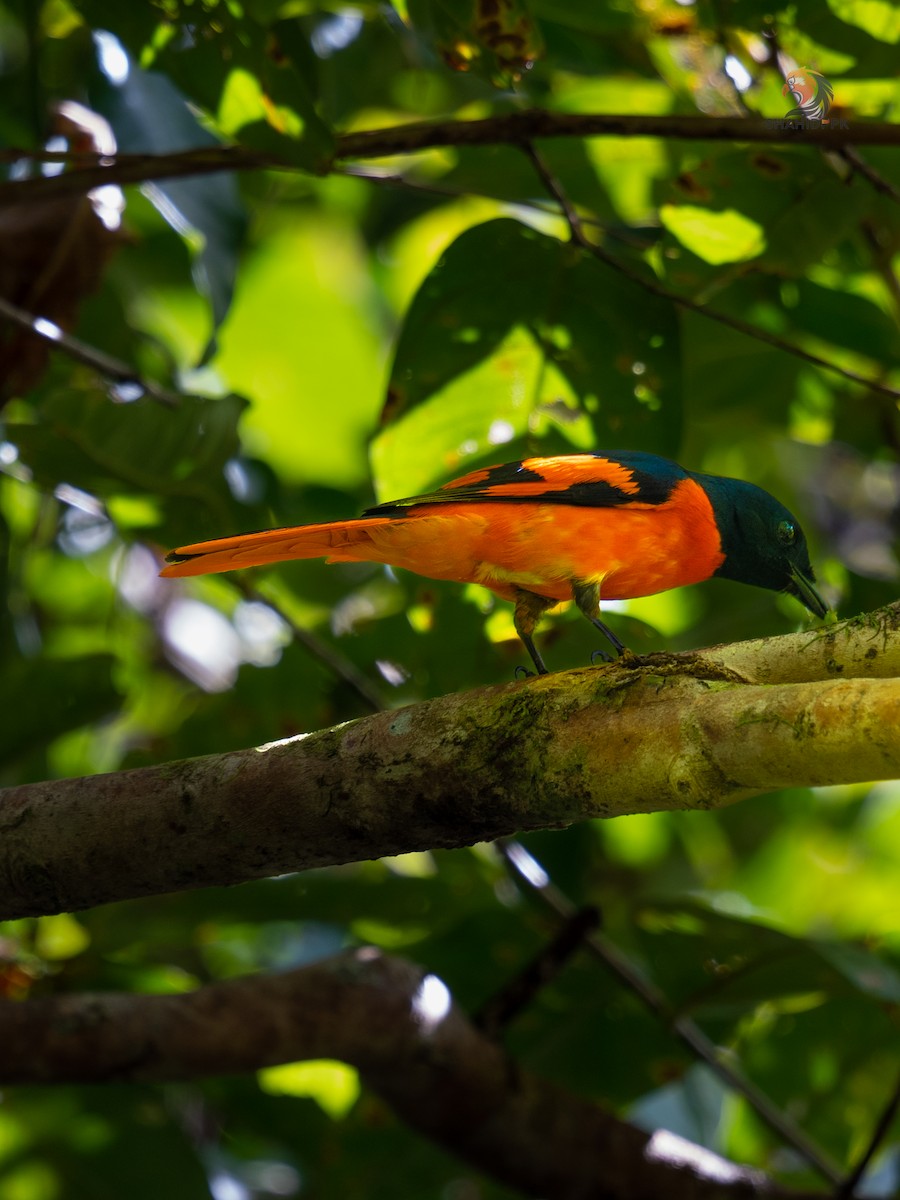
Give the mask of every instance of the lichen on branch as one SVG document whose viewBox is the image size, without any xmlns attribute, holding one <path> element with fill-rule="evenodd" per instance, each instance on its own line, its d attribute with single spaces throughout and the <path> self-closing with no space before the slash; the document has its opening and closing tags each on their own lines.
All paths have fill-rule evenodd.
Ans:
<svg viewBox="0 0 900 1200">
<path fill-rule="evenodd" d="M 438 847 L 458 847 L 523 831 L 650 811 L 717 807 L 780 788 L 845 783 L 900 777 L 900 702 L 898 605 L 869 616 L 804 634 L 687 654 L 633 659 L 447 696 L 268 745 L 107 775 L 23 785 L 0 793 L 0 918 L 50 913 L 162 892 L 230 884 L 276 874 Z"/>
</svg>

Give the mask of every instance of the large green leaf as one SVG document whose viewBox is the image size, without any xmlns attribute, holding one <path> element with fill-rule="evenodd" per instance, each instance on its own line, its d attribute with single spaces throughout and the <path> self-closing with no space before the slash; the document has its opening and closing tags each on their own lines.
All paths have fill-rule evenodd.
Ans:
<svg viewBox="0 0 900 1200">
<path fill-rule="evenodd" d="M 224 465 L 238 450 L 237 422 L 247 402 L 235 395 L 219 399 L 185 397 L 177 409 L 170 409 L 146 398 L 131 404 L 116 404 L 97 391 L 52 395 L 43 406 L 36 423 L 10 422 L 6 432 L 39 482 L 49 487 L 64 481 L 101 497 L 126 491 L 200 496 L 214 478 L 218 480 Z"/>
<path fill-rule="evenodd" d="M 510 219 L 500 219 L 469 229 L 453 243 L 424 282 L 407 313 L 392 366 L 384 426 L 372 449 L 379 495 L 414 492 L 477 457 L 504 455 L 500 447 L 514 438 L 537 435 L 551 423 L 572 448 L 635 447 L 672 454 L 678 446 L 681 417 L 678 326 L 671 306 L 584 252 Z"/>
</svg>

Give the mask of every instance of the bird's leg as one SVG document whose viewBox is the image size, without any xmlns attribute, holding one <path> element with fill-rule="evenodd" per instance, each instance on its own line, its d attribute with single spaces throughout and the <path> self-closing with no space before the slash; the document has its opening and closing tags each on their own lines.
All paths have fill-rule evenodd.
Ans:
<svg viewBox="0 0 900 1200">
<path fill-rule="evenodd" d="M 585 583 L 573 582 L 572 588 L 573 598 L 578 608 L 587 618 L 608 640 L 619 654 L 625 653 L 626 648 L 622 642 L 608 626 L 600 620 L 598 615 L 600 604 L 600 586 L 596 583 Z"/>
<path fill-rule="evenodd" d="M 514 621 L 516 632 L 525 646 L 539 674 L 547 674 L 548 670 L 534 643 L 532 635 L 540 618 L 546 610 L 552 607 L 558 602 L 518 587 L 516 594 Z"/>
</svg>

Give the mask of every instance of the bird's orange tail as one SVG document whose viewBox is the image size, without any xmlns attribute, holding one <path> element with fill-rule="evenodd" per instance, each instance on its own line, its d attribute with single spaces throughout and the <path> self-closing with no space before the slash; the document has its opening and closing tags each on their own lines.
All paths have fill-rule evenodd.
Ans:
<svg viewBox="0 0 900 1200">
<path fill-rule="evenodd" d="M 324 557 L 334 561 L 383 561 L 369 538 L 371 529 L 392 524 L 391 517 L 373 517 L 315 525 L 289 527 L 239 535 L 179 547 L 168 555 L 161 575 L 165 577 L 184 577 L 222 572 L 286 560 Z"/>
</svg>

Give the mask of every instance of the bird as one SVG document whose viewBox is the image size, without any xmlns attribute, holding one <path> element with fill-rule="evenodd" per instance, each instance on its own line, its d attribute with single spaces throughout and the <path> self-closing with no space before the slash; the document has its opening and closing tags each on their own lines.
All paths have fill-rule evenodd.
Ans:
<svg viewBox="0 0 900 1200">
<path fill-rule="evenodd" d="M 253 532 L 179 547 L 168 554 L 162 576 L 171 578 L 206 574 L 294 559 L 326 558 L 330 562 L 369 561 L 399 567 L 430 578 L 480 584 L 514 605 L 514 626 L 539 675 L 548 671 L 533 638 L 540 616 L 560 602 L 571 600 L 621 655 L 626 646 L 600 619 L 600 601 L 643 597 L 717 576 L 792 595 L 821 619 L 829 612 L 817 590 L 805 535 L 793 514 L 771 495 L 751 482 L 691 471 L 666 458 L 645 451 L 600 451 L 528 459 L 478 468 L 431 492 L 371 506 L 358 518 Z"/>
</svg>

